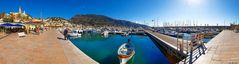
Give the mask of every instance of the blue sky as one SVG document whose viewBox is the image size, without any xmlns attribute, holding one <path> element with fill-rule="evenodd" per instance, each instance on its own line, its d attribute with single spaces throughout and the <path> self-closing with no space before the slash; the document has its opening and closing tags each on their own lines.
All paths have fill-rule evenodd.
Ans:
<svg viewBox="0 0 239 64">
<path fill-rule="evenodd" d="M 214 25 L 218 24 L 220 25 L 224 25 L 224 23 L 228 24 L 237 20 L 239 20 L 239 0 L 0 0 L 0 12 L 16 12 L 18 11 L 18 7 L 21 6 L 26 12 L 27 13 L 34 17 L 41 17 L 41 11 L 44 18 L 49 17 L 63 17 L 68 19 L 77 14 L 92 14 L 105 15 L 113 18 L 127 20 L 140 23 L 144 23 L 152 26 L 153 24 L 152 19 L 157 20 L 159 25 L 162 25 L 162 23 L 168 22 L 173 24 L 178 23 L 197 23 L 198 25 L 203 24 L 201 25 L 207 24 Z"/>
</svg>

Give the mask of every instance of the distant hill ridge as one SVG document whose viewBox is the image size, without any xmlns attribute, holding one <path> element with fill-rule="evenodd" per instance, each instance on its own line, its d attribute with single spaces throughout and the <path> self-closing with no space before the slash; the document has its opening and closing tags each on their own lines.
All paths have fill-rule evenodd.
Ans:
<svg viewBox="0 0 239 64">
<path fill-rule="evenodd" d="M 78 24 L 86 25 L 97 26 L 118 26 L 133 27 L 146 27 L 148 26 L 139 24 L 124 20 L 119 20 L 115 19 L 102 15 L 89 14 L 81 15 L 78 14 L 78 15 L 73 16 L 70 20 L 71 23 Z"/>
</svg>

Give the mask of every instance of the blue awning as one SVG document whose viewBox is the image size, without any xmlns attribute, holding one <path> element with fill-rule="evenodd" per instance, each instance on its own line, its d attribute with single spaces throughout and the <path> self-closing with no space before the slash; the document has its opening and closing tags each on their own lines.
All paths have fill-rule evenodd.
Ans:
<svg viewBox="0 0 239 64">
<path fill-rule="evenodd" d="M 0 24 L 0 26 L 25 26 L 22 24 L 18 24 L 14 23 L 16 24 L 12 23 L 2 23 L 4 24 Z"/>
<path fill-rule="evenodd" d="M 22 24 L 16 24 L 13 26 L 25 26 Z"/>
</svg>

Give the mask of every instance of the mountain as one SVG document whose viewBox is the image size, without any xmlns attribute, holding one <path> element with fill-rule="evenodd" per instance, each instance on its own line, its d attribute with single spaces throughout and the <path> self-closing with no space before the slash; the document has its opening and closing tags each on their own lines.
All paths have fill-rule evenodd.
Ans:
<svg viewBox="0 0 239 64">
<path fill-rule="evenodd" d="M 132 27 L 148 27 L 145 25 L 139 24 L 124 20 L 120 20 L 111 18 L 103 15 L 88 14 L 84 14 L 86 15 L 76 15 L 70 19 L 70 22 L 76 24 L 88 25 L 93 26 L 117 26 Z"/>
</svg>

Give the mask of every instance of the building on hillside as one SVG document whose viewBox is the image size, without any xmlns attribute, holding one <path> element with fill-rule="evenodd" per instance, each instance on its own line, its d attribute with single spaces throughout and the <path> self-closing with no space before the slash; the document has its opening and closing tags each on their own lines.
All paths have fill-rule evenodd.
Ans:
<svg viewBox="0 0 239 64">
<path fill-rule="evenodd" d="M 71 23 L 70 23 L 66 20 L 59 20 L 55 21 L 55 20 L 48 19 L 45 21 L 45 25 L 43 26 L 52 27 L 59 27 L 68 26 L 72 26 Z"/>
<path fill-rule="evenodd" d="M 30 22 L 32 19 L 33 18 L 29 15 L 25 13 L 25 11 L 22 12 L 22 8 L 20 7 L 19 6 L 19 11 L 17 12 L 10 12 L 9 16 L 8 17 L 12 18 L 14 22 L 19 22 L 23 23 L 26 22 Z"/>
<path fill-rule="evenodd" d="M 40 32 L 44 31 L 44 24 L 45 24 L 42 19 L 33 19 L 29 22 L 25 22 L 26 25 L 25 26 L 26 33 L 33 33 L 34 32 L 39 34 L 39 31 L 42 31 Z"/>
<path fill-rule="evenodd" d="M 3 19 L 6 18 L 7 18 L 7 14 L 5 12 L 1 12 L 0 15 L 0 22 L 3 22 Z"/>
<path fill-rule="evenodd" d="M 19 11 L 17 12 L 10 12 L 9 14 L 4 12 L 0 13 L 0 22 L 4 22 L 2 21 L 9 22 L 22 23 L 28 22 L 32 20 L 32 17 L 28 14 L 26 14 L 24 10 L 22 13 L 22 9 L 23 8 L 19 7 Z"/>
<path fill-rule="evenodd" d="M 34 18 L 33 18 L 28 14 L 24 11 L 23 12 L 21 7 L 20 6 L 18 12 L 10 12 L 9 14 L 4 12 L 0 13 L 0 23 L 3 22 L 17 23 L 21 23 L 24 24 L 24 27 L 22 27 L 26 32 L 27 33 L 34 33 L 32 32 L 38 33 L 44 30 L 44 23 L 45 25 L 44 21 L 45 21 L 44 19 Z"/>
</svg>

